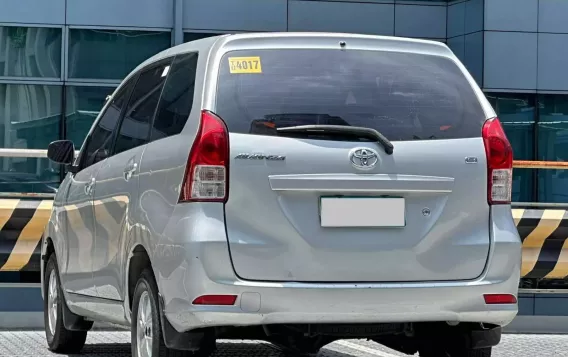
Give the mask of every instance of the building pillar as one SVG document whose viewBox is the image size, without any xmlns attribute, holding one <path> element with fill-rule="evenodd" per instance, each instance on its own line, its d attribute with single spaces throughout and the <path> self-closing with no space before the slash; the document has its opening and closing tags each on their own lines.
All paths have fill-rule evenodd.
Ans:
<svg viewBox="0 0 568 357">
<path fill-rule="evenodd" d="M 173 17 L 174 21 L 173 34 L 173 46 L 178 45 L 183 43 L 183 0 L 173 0 Z"/>
</svg>

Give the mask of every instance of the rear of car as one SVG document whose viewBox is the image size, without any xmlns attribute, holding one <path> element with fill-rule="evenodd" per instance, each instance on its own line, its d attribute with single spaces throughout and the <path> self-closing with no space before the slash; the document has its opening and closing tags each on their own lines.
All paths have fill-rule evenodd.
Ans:
<svg viewBox="0 0 568 357">
<path fill-rule="evenodd" d="M 201 122 L 189 156 L 180 198 L 183 207 L 171 221 L 180 222 L 191 210 L 193 223 L 197 217 L 210 222 L 197 225 L 223 223 L 226 229 L 193 229 L 210 235 L 192 244 L 200 252 L 198 269 L 189 269 L 185 279 L 192 305 L 178 304 L 165 313 L 178 330 L 212 326 L 306 324 L 418 323 L 422 322 L 508 324 L 517 313 L 516 296 L 520 265 L 520 243 L 510 211 L 513 152 L 497 117 L 470 75 L 446 46 L 436 42 L 368 36 L 328 34 L 253 34 L 221 37 L 210 51 L 204 83 Z M 222 233 L 226 248 L 218 244 Z M 177 227 L 186 232 L 190 223 Z"/>
</svg>

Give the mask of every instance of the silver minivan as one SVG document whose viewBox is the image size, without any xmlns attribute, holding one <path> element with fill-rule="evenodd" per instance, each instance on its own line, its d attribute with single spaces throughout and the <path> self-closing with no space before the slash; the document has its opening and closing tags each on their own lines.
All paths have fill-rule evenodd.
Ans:
<svg viewBox="0 0 568 357">
<path fill-rule="evenodd" d="M 325 33 L 253 33 L 212 37 L 170 48 L 139 65 L 110 96 L 77 154 L 71 141 L 52 142 L 47 153 L 51 160 L 66 165 L 66 175 L 55 198 L 53 211 L 42 241 L 42 282 L 47 342 L 52 352 L 79 352 L 94 321 L 131 326 L 133 356 L 170 356 L 213 351 L 217 339 L 263 339 L 296 356 L 315 353 L 328 343 L 345 338 L 368 338 L 399 351 L 424 356 L 490 356 L 492 347 L 500 342 L 501 328 L 515 318 L 522 246 L 511 215 L 512 150 L 496 114 L 469 73 L 445 44 L 432 41 L 364 35 Z"/>
</svg>

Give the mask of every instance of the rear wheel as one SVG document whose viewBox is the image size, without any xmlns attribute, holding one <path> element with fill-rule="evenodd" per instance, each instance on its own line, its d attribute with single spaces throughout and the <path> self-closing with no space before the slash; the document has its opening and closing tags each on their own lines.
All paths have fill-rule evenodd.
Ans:
<svg viewBox="0 0 568 357">
<path fill-rule="evenodd" d="M 63 305 L 65 302 L 60 283 L 55 255 L 53 253 L 47 262 L 44 281 L 45 283 L 44 289 L 45 293 L 44 304 L 44 321 L 47 343 L 50 351 L 58 353 L 76 353 L 80 352 L 85 343 L 87 335 L 87 331 L 72 331 L 65 328 L 63 321 Z"/>
<path fill-rule="evenodd" d="M 159 310 L 157 285 L 150 270 L 144 270 L 139 279 L 134 294 L 132 312 L 133 312 L 131 325 L 132 357 L 185 357 L 206 355 L 205 351 L 191 352 L 171 349 L 166 346 L 163 338 Z"/>
</svg>

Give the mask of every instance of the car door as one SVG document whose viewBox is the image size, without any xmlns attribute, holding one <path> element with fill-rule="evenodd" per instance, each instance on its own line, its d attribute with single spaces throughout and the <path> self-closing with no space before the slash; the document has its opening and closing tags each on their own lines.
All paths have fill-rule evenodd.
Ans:
<svg viewBox="0 0 568 357">
<path fill-rule="evenodd" d="M 187 159 L 187 137 L 180 134 L 189 118 L 192 110 L 199 112 L 199 105 L 194 105 L 194 95 L 199 95 L 199 91 L 195 91 L 198 60 L 198 52 L 190 52 L 176 55 L 168 75 L 153 122 L 150 141 L 146 146 L 142 162 L 139 181 L 139 202 L 137 215 L 141 229 L 137 231 L 141 239 L 152 252 L 154 257 L 161 257 L 152 262 L 154 267 L 164 279 L 160 280 L 161 288 L 169 288 L 165 280 L 175 285 L 175 280 L 170 275 L 183 259 L 183 250 L 176 249 L 176 243 L 164 232 L 178 202 L 180 193 L 179 188 L 179 180 L 184 175 Z M 172 147 L 186 148 L 186 150 L 171 150 Z"/>
<path fill-rule="evenodd" d="M 63 183 L 61 189 L 66 190 L 65 203 L 65 216 L 66 239 L 64 243 L 67 247 L 65 261 L 62 265 L 60 273 L 63 286 L 67 291 L 83 295 L 97 296 L 92 277 L 92 270 L 94 241 L 96 228 L 93 209 L 93 194 L 95 189 L 96 175 L 103 165 L 106 158 L 110 152 L 114 132 L 119 120 L 121 109 L 126 101 L 129 90 L 123 86 L 108 104 L 88 135 L 80 155 L 76 163 L 78 170 L 75 174 L 71 173 Z"/>
<path fill-rule="evenodd" d="M 97 184 L 94 200 L 94 212 L 97 225 L 95 243 L 93 273 L 98 296 L 105 299 L 122 300 L 123 296 L 123 291 L 121 283 L 127 254 L 124 247 L 135 225 L 131 211 L 136 208 L 138 199 L 138 186 L 140 162 L 150 135 L 150 126 L 159 100 L 163 85 L 168 75 L 171 59 L 164 59 L 142 70 L 135 85 L 128 103 L 121 118 L 111 157 L 106 162 L 98 172 L 96 180 Z"/>
</svg>

